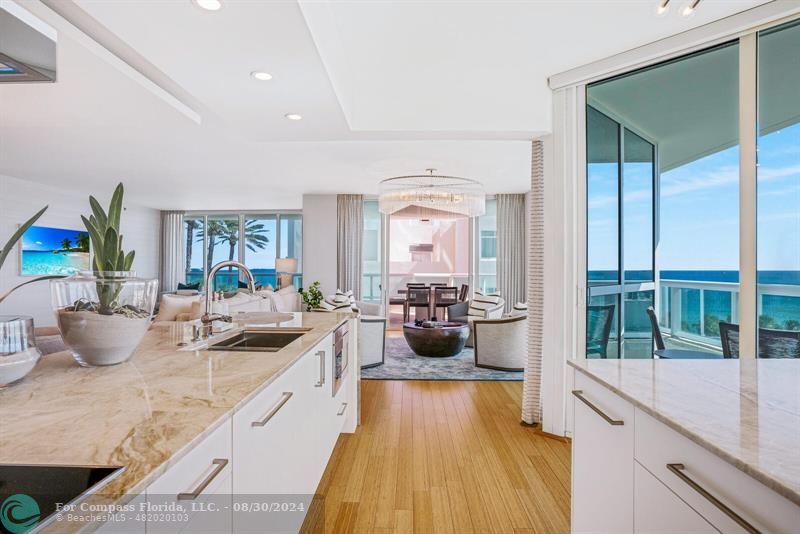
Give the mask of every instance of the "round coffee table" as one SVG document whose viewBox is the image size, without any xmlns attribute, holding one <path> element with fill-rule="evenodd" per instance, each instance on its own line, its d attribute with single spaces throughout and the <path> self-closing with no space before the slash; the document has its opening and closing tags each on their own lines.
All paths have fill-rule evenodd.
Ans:
<svg viewBox="0 0 800 534">
<path fill-rule="evenodd" d="M 409 346 L 413 352 L 421 356 L 438 357 L 448 357 L 457 355 L 462 351 L 469 336 L 469 324 L 439 322 L 437 326 L 428 328 L 420 326 L 416 326 L 412 321 L 403 325 L 404 336 Z"/>
</svg>

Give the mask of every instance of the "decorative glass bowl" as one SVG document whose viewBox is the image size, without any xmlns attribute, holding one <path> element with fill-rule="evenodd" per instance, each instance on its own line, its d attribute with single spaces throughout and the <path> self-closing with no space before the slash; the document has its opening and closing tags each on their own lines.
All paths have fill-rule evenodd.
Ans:
<svg viewBox="0 0 800 534">
<path fill-rule="evenodd" d="M 138 278 L 133 271 L 98 272 L 94 271 L 85 271 L 70 277 L 51 281 L 52 302 L 62 337 L 78 363 L 83 366 L 101 366 L 122 363 L 131 357 L 149 327 L 158 292 L 158 280 Z"/>
<path fill-rule="evenodd" d="M 20 380 L 31 372 L 41 357 L 41 353 L 37 347 L 35 342 L 33 318 L 28 316 L 22 316 L 0 315 L 0 388 L 3 388 Z"/>
</svg>

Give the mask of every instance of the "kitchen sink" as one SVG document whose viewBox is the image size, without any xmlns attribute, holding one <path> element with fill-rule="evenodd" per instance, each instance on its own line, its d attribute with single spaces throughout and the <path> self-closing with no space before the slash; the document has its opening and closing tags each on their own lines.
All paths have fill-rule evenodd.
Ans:
<svg viewBox="0 0 800 534">
<path fill-rule="evenodd" d="M 231 337 L 230 337 L 209 345 L 207 350 L 216 351 L 264 352 L 276 352 L 300 337 L 307 332 L 295 330 L 291 331 L 245 330 Z"/>
</svg>

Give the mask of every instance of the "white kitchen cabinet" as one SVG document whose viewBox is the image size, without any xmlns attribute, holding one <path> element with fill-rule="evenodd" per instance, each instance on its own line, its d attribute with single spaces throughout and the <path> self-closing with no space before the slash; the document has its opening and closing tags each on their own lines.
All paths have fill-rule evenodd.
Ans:
<svg viewBox="0 0 800 534">
<path fill-rule="evenodd" d="M 678 496 L 719 530 L 726 533 L 747 532 L 747 528 L 735 520 L 723 510 L 727 509 L 753 528 L 765 532 L 794 532 L 800 522 L 800 508 L 724 460 L 637 408 L 635 414 L 635 458 Z"/>
<path fill-rule="evenodd" d="M 572 531 L 577 533 L 604 532 L 622 534 L 633 532 L 633 499 L 634 483 L 633 448 L 634 442 L 633 427 L 634 411 L 633 406 L 586 376 L 578 374 L 575 378 L 574 405 L 574 429 L 572 455 Z"/>
<path fill-rule="evenodd" d="M 227 419 L 223 424 L 206 437 L 186 455 L 147 488 L 147 533 L 198 533 L 223 533 L 231 531 L 232 458 L 231 441 L 231 420 Z M 182 507 L 186 513 L 172 511 L 176 505 Z M 217 511 L 203 512 L 213 507 Z"/>
<path fill-rule="evenodd" d="M 575 372 L 574 381 L 579 397 L 573 397 L 574 413 L 572 488 L 572 531 L 578 533 L 590 532 L 617 533 L 772 532 L 795 532 L 800 522 L 800 507 L 745 473 L 727 461 L 668 426 L 582 373 Z"/>
<path fill-rule="evenodd" d="M 319 366 L 313 350 L 304 356 L 245 406 L 233 415 L 233 449 L 237 463 L 234 469 L 234 486 L 236 494 L 299 494 L 313 492 L 315 485 L 309 451 L 319 445 L 312 442 L 311 430 L 315 427 L 316 414 L 320 409 L 314 405 L 315 396 L 313 390 L 318 374 Z"/>
<path fill-rule="evenodd" d="M 671 534 L 675 533 L 694 534 L 717 533 L 716 529 L 699 514 L 673 493 L 670 489 L 638 463 L 634 462 L 635 477 L 634 522 L 635 532 L 643 534 Z"/>
</svg>

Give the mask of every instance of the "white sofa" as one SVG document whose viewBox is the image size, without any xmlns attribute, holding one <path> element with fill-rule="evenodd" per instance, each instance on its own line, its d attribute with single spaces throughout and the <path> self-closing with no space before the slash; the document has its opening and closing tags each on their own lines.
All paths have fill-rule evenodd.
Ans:
<svg viewBox="0 0 800 534">
<path fill-rule="evenodd" d="M 212 303 L 212 312 L 227 315 L 234 315 L 241 312 L 293 312 L 302 311 L 302 298 L 294 287 L 282 289 L 276 292 L 268 290 L 259 291 L 254 295 L 246 291 L 239 291 L 233 297 Z M 205 295 L 190 296 L 170 294 L 163 294 L 160 302 L 159 311 L 154 320 L 155 322 L 172 321 L 189 321 L 199 319 L 205 311 Z"/>
</svg>

